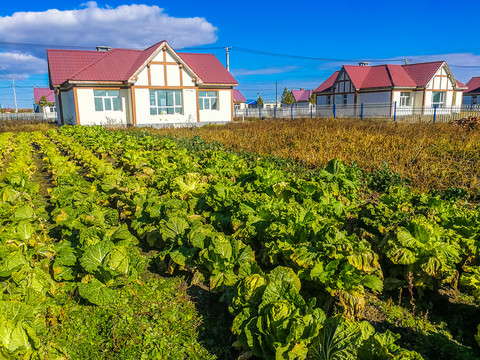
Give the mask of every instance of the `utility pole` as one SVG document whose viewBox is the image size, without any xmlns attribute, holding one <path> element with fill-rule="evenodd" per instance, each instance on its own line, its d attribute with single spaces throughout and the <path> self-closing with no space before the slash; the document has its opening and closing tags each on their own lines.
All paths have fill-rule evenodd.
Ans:
<svg viewBox="0 0 480 360">
<path fill-rule="evenodd" d="M 277 87 L 278 83 L 276 80 L 276 94 L 275 103 L 275 107 L 277 107 L 278 101 L 278 92 Z"/>
<path fill-rule="evenodd" d="M 233 48 L 231 47 L 227 47 L 229 46 L 225 47 L 226 55 L 226 66 L 228 72 L 229 70 L 229 50 Z"/>
<path fill-rule="evenodd" d="M 14 81 L 14 76 L 12 76 L 12 85 L 14 97 L 15 107 L 15 113 L 18 113 L 18 109 L 17 102 L 15 86 Z"/>
</svg>

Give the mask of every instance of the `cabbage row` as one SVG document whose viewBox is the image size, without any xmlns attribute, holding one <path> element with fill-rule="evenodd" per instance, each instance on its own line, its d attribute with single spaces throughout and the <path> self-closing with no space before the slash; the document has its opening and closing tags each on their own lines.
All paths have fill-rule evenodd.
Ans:
<svg viewBox="0 0 480 360">
<path fill-rule="evenodd" d="M 255 355 L 264 357 L 307 356 L 307 350 L 322 328 L 322 316 L 314 311 L 320 310 L 318 305 L 308 305 L 315 297 L 323 310 L 333 305 L 345 316 L 351 319 L 362 315 L 367 291 L 380 293 L 384 287 L 400 288 L 408 284 L 416 267 L 395 261 L 392 238 L 411 230 L 385 218 L 391 228 L 385 237 L 384 225 L 370 212 L 372 204 L 361 201 L 358 196 L 360 184 L 358 170 L 333 160 L 324 170 L 303 176 L 291 173 L 268 159 L 254 159 L 206 146 L 195 151 L 169 139 L 89 128 L 76 130 L 65 129 L 62 144 L 76 154 L 80 154 L 89 148 L 99 161 L 123 171 L 121 179 L 102 175 L 119 211 L 145 245 L 158 250 L 157 263 L 169 273 L 186 270 L 194 273 L 194 280 L 207 282 L 211 291 L 221 293 L 235 318 L 232 329 L 239 337 L 236 345 L 248 349 Z M 418 289 L 453 285 L 445 271 L 429 272 L 423 270 L 422 264 L 438 257 L 439 247 L 437 243 L 431 247 L 438 252 L 424 253 L 413 278 Z M 412 228 L 422 216 L 428 218 L 424 211 L 437 203 L 468 216 L 476 212 L 433 197 L 425 197 L 425 209 L 415 202 L 412 194 L 402 194 L 403 201 L 415 204 L 405 217 Z M 288 281 L 301 284 L 298 290 L 301 300 L 297 303 L 290 297 L 269 298 L 264 292 L 272 274 L 278 271 Z M 275 326 L 283 327 L 291 334 L 300 318 L 303 325 L 300 337 L 282 337 L 275 339 Z M 269 331 L 261 324 L 269 323 L 267 311 L 280 312 L 284 317 Z M 253 306 L 247 298 L 244 303 L 237 301 L 238 291 L 252 292 Z M 475 233 L 461 239 L 457 247 L 462 248 L 468 242 L 475 246 Z M 83 150 L 68 140 L 73 136 L 84 146 Z M 456 263 L 444 262 L 451 268 L 462 264 L 460 257 Z M 262 285 L 254 297 L 256 283 Z M 374 207 L 382 211 L 385 203 Z M 274 303 L 285 311 L 274 309 Z"/>
<path fill-rule="evenodd" d="M 452 298 L 480 302 L 479 210 L 473 206 L 431 195 L 419 194 L 404 186 L 387 186 L 379 193 L 370 192 L 362 170 L 333 159 L 324 169 L 309 170 L 287 161 L 225 151 L 217 144 L 207 144 L 196 138 L 185 140 L 158 137 L 139 132 L 109 131 L 99 128 L 64 127 L 59 131 L 17 135 L 14 141 L 0 135 L 0 155 L 11 160 L 3 169 L 0 206 L 2 223 L 0 276 L 4 285 L 0 314 L 9 325 L 8 336 L 0 336 L 4 356 L 20 354 L 26 358 L 48 354 L 47 359 L 65 356 L 64 349 L 40 341 L 49 324 L 48 315 L 57 311 L 66 294 L 77 293 L 85 302 L 104 307 L 114 300 L 118 289 L 139 277 L 147 263 L 139 249 L 154 254 L 152 266 L 160 273 L 176 274 L 186 272 L 192 274 L 192 283 L 204 286 L 218 295 L 233 317 L 231 328 L 238 340 L 233 344 L 249 356 L 270 359 L 323 359 L 333 356 L 348 359 L 423 359 L 418 353 L 399 347 L 396 343 L 400 336 L 389 331 L 378 333 L 367 321 L 361 321 L 368 297 L 411 292 L 405 301 L 415 313 L 415 299 L 427 292 L 449 293 Z M 47 213 L 35 179 L 39 155 L 51 177 Z"/>
</svg>

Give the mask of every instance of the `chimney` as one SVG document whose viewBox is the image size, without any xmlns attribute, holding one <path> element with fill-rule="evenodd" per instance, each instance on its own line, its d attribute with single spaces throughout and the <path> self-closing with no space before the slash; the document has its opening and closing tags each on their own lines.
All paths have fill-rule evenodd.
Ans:
<svg viewBox="0 0 480 360">
<path fill-rule="evenodd" d="M 368 62 L 362 61 L 364 62 L 359 62 L 358 65 L 361 66 L 369 66 L 370 64 L 370 62 Z"/>
<path fill-rule="evenodd" d="M 111 47 L 105 46 L 96 46 L 96 51 L 102 51 L 107 52 L 111 50 Z"/>
</svg>

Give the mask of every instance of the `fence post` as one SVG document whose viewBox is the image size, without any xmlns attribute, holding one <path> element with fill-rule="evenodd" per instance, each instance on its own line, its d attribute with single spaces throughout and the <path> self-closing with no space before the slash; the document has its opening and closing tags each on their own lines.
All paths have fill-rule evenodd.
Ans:
<svg viewBox="0 0 480 360">
<path fill-rule="evenodd" d="M 261 120 L 261 112 L 262 108 L 260 106 L 259 108 L 259 117 Z"/>
<path fill-rule="evenodd" d="M 334 103 L 333 106 L 333 118 L 336 118 L 336 103 Z"/>
<path fill-rule="evenodd" d="M 396 122 L 396 113 L 397 105 L 397 101 L 395 101 L 394 104 L 394 122 Z"/>
<path fill-rule="evenodd" d="M 291 120 L 293 120 L 293 105 L 291 105 Z"/>
<path fill-rule="evenodd" d="M 310 106 L 311 114 L 311 119 L 313 119 L 313 105 Z"/>
<path fill-rule="evenodd" d="M 433 124 L 435 124 L 436 118 L 437 105 L 434 105 L 434 111 Z"/>
<path fill-rule="evenodd" d="M 276 112 L 277 106 L 274 106 L 274 119 L 276 119 Z"/>
<path fill-rule="evenodd" d="M 362 101 L 361 106 L 361 118 L 363 121 L 364 111 L 364 104 Z"/>
</svg>

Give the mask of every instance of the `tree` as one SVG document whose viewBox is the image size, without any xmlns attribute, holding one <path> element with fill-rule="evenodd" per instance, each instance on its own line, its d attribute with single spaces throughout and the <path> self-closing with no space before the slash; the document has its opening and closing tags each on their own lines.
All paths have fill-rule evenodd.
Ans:
<svg viewBox="0 0 480 360">
<path fill-rule="evenodd" d="M 264 103 L 263 98 L 262 100 L 261 96 L 258 96 L 257 103 L 257 107 L 262 108 Z"/>
<path fill-rule="evenodd" d="M 45 117 L 45 108 L 48 106 L 53 106 L 53 104 L 52 102 L 48 102 L 45 95 L 42 95 L 38 102 L 37 101 L 37 106 L 42 109 L 42 111 Z"/>
<path fill-rule="evenodd" d="M 317 95 L 314 93 L 313 92 L 310 98 L 309 101 L 314 107 L 316 104 L 316 99 Z"/>
<path fill-rule="evenodd" d="M 289 92 L 285 86 L 281 99 L 281 102 L 286 105 L 292 105 L 295 101 L 292 93 L 291 92 L 290 90 Z"/>
</svg>

